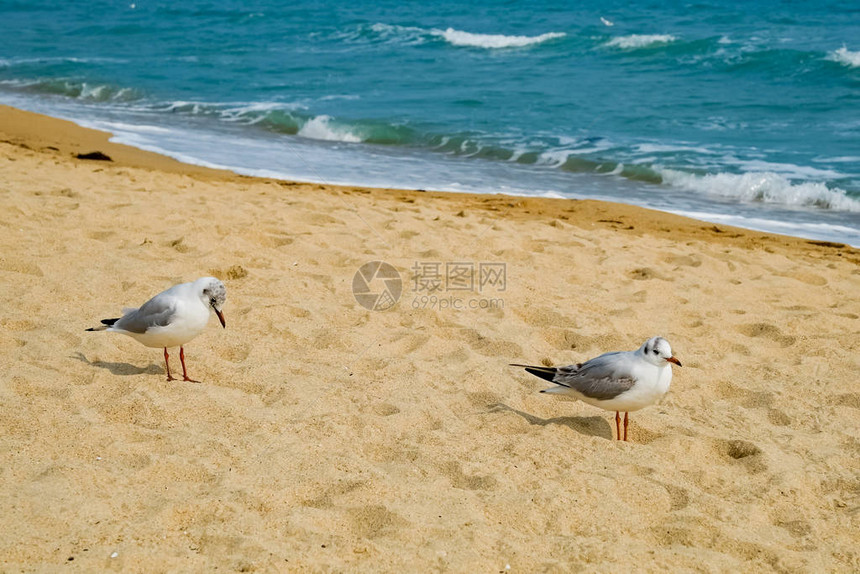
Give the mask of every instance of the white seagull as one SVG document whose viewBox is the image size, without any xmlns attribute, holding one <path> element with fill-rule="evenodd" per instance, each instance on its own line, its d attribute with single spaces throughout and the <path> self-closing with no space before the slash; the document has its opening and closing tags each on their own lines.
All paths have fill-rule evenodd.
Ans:
<svg viewBox="0 0 860 574">
<path fill-rule="evenodd" d="M 624 440 L 627 441 L 628 413 L 646 407 L 658 401 L 668 392 L 672 377 L 671 362 L 681 367 L 681 362 L 673 356 L 669 342 L 661 337 L 651 337 L 636 351 L 606 353 L 583 363 L 559 367 L 534 366 L 515 364 L 510 365 L 524 368 L 528 372 L 558 385 L 540 392 L 545 393 L 569 395 L 586 403 L 610 411 L 616 411 L 616 437 L 621 440 L 621 423 L 620 412 L 624 412 Z"/>
<path fill-rule="evenodd" d="M 168 381 L 176 380 L 170 375 L 168 347 L 179 347 L 184 381 L 197 382 L 187 376 L 183 346 L 202 332 L 207 325 L 210 317 L 210 309 L 214 311 L 223 327 L 227 328 L 221 309 L 226 299 L 226 286 L 219 280 L 212 277 L 204 277 L 192 282 L 179 284 L 155 296 L 137 309 L 131 308 L 124 309 L 123 317 L 102 320 L 100 326 L 87 329 L 87 331 L 105 331 L 118 332 L 129 336 L 148 347 L 163 348 Z"/>
</svg>

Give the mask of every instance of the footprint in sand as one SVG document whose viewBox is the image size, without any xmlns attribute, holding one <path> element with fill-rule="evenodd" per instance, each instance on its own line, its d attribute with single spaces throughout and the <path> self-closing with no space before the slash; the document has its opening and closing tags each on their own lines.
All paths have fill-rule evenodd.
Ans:
<svg viewBox="0 0 860 574">
<path fill-rule="evenodd" d="M 93 231 L 86 234 L 89 238 L 100 241 L 104 241 L 113 236 L 116 235 L 114 231 Z"/>
<path fill-rule="evenodd" d="M 718 439 L 711 442 L 713 450 L 724 460 L 734 463 L 740 463 L 745 467 L 749 473 L 754 474 L 767 470 L 767 464 L 763 452 L 758 446 L 751 442 L 744 440 L 732 439 L 734 440 L 724 440 Z"/>
<path fill-rule="evenodd" d="M 493 477 L 489 475 L 467 475 L 462 470 L 460 462 L 456 461 L 449 461 L 440 466 L 440 472 L 450 480 L 452 487 L 465 490 L 493 490 L 497 484 L 497 480 Z"/>
<path fill-rule="evenodd" d="M 471 392 L 467 393 L 467 398 L 472 406 L 482 408 L 491 408 L 501 403 L 506 398 L 501 395 L 488 391 L 479 391 L 477 392 Z"/>
<path fill-rule="evenodd" d="M 775 273 L 775 275 L 792 279 L 814 286 L 822 286 L 827 285 L 828 281 L 823 277 L 810 273 L 794 270 L 784 273 Z"/>
<path fill-rule="evenodd" d="M 409 522 L 397 514 L 389 510 L 385 506 L 381 505 L 368 505 L 348 509 L 347 512 L 352 530 L 358 537 L 372 539 L 380 537 L 411 526 Z"/>
<path fill-rule="evenodd" d="M 12 272 L 42 277 L 43 273 L 40 267 L 28 261 L 18 260 L 12 259 L 7 256 L 0 258 L 0 271 Z"/>
<path fill-rule="evenodd" d="M 665 489 L 670 498 L 670 512 L 681 510 L 688 506 L 691 498 L 688 489 L 678 486 L 666 483 L 658 480 L 649 479 L 654 483 Z M 646 469 L 650 471 L 651 469 Z"/>
<path fill-rule="evenodd" d="M 287 234 L 280 232 L 274 233 L 259 233 L 254 236 L 254 241 L 262 247 L 274 248 L 278 248 L 290 245 L 294 242 L 294 238 L 287 235 Z"/>
<path fill-rule="evenodd" d="M 678 267 L 684 266 L 689 267 L 698 267 L 702 265 L 702 261 L 700 257 L 687 255 L 668 255 L 663 258 L 664 262 L 674 265 Z"/>
<path fill-rule="evenodd" d="M 240 265 L 234 265 L 228 268 L 222 269 L 213 268 L 208 271 L 210 275 L 216 277 L 233 281 L 244 278 L 248 275 L 248 271 Z"/>
<path fill-rule="evenodd" d="M 166 247 L 170 247 L 180 253 L 186 253 L 190 251 L 190 247 L 184 243 L 184 236 L 176 239 L 166 242 Z"/>
<path fill-rule="evenodd" d="M 642 280 L 659 279 L 665 281 L 674 281 L 674 279 L 668 278 L 659 273 L 653 269 L 648 267 L 633 269 L 629 274 L 633 280 Z"/>
<path fill-rule="evenodd" d="M 302 502 L 303 506 L 320 509 L 333 507 L 335 503 L 335 498 L 354 491 L 366 485 L 367 481 L 361 481 L 343 480 L 323 490 L 324 491 L 313 498 L 307 499 Z"/>
<path fill-rule="evenodd" d="M 112 397 L 105 397 L 105 401 L 94 406 L 95 410 L 100 413 L 106 422 L 113 423 L 130 424 L 150 429 L 157 429 L 162 428 L 164 418 L 163 409 L 157 406 L 151 397 L 138 391 L 130 394 L 115 393 Z"/>
<path fill-rule="evenodd" d="M 749 409 L 760 408 L 765 410 L 768 421 L 775 426 L 789 426 L 791 423 L 791 419 L 787 414 L 772 405 L 775 395 L 769 392 L 752 391 L 738 387 L 727 381 L 719 381 L 716 386 L 716 393 L 720 398 L 729 400 L 745 408 Z"/>
<path fill-rule="evenodd" d="M 777 343 L 783 347 L 787 347 L 793 345 L 796 341 L 796 337 L 782 334 L 781 330 L 777 327 L 766 322 L 739 325 L 736 330 L 747 337 L 768 339 Z"/>
<path fill-rule="evenodd" d="M 774 524 L 784 529 L 792 536 L 796 538 L 801 538 L 809 534 L 813 530 L 809 523 L 803 520 L 792 520 L 790 521 L 776 521 Z"/>
<path fill-rule="evenodd" d="M 245 361 L 249 355 L 252 347 L 249 343 L 242 343 L 227 347 L 219 351 L 219 356 L 231 362 L 238 363 Z"/>
<path fill-rule="evenodd" d="M 2 319 L 0 322 L 0 326 L 7 330 L 20 332 L 29 331 L 36 329 L 38 325 L 32 321 L 26 320 Z"/>
<path fill-rule="evenodd" d="M 468 328 L 461 328 L 454 331 L 457 338 L 467 343 L 471 349 L 480 354 L 486 356 L 494 357 L 505 356 L 523 356 L 522 348 L 517 344 L 512 342 L 500 340 L 493 337 L 486 337 L 482 335 L 474 329 Z"/>
<path fill-rule="evenodd" d="M 392 416 L 401 412 L 400 408 L 390 403 L 375 403 L 372 408 L 373 413 L 379 416 L 384 417 Z"/>
<path fill-rule="evenodd" d="M 844 394 L 835 395 L 831 397 L 830 403 L 835 406 L 850 407 L 848 408 L 860 409 L 860 394 L 856 393 L 842 393 Z"/>
<path fill-rule="evenodd" d="M 302 217 L 302 223 L 316 226 L 327 227 L 334 225 L 345 225 L 345 223 L 341 220 L 323 213 L 312 213 Z"/>
<path fill-rule="evenodd" d="M 408 331 L 400 331 L 393 335 L 393 343 L 387 346 L 387 352 L 394 356 L 405 357 L 416 351 L 425 345 L 430 339 L 430 335 L 423 333 L 416 333 Z"/>
</svg>

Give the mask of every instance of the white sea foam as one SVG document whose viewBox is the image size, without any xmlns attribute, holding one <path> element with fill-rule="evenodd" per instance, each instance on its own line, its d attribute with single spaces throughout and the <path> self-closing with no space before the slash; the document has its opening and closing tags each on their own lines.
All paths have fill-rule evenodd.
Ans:
<svg viewBox="0 0 860 574">
<path fill-rule="evenodd" d="M 99 101 L 102 101 L 110 97 L 109 86 L 105 85 L 92 85 L 84 82 L 81 87 L 81 93 L 79 97 L 83 99 L 87 99 Z"/>
<path fill-rule="evenodd" d="M 837 224 L 796 221 L 780 221 L 780 220 L 707 211 L 683 210 L 677 210 L 667 209 L 668 212 L 703 221 L 730 225 L 772 233 L 790 234 L 794 236 L 845 243 L 858 247 L 857 228 Z"/>
<path fill-rule="evenodd" d="M 635 49 L 649 47 L 657 45 L 667 44 L 675 41 L 676 37 L 669 34 L 664 34 L 642 35 L 635 34 L 633 35 L 623 36 L 614 38 L 608 41 L 604 46 L 625 49 Z"/>
<path fill-rule="evenodd" d="M 421 44 L 427 41 L 427 31 L 421 28 L 386 24 L 384 23 L 376 23 L 369 28 L 381 39 L 390 42 L 404 43 L 407 45 L 414 45 Z"/>
<path fill-rule="evenodd" d="M 219 116 L 222 120 L 230 122 L 249 124 L 253 125 L 261 122 L 267 118 L 271 112 L 282 112 L 288 115 L 295 111 L 308 108 L 306 106 L 297 102 L 292 103 L 276 102 L 264 102 L 232 103 L 217 103 L 211 104 L 211 108 L 203 107 L 202 110 L 216 109 Z"/>
<path fill-rule="evenodd" d="M 331 95 L 326 95 L 319 98 L 319 101 L 334 101 L 338 100 L 343 101 L 352 101 L 361 99 L 361 95 L 351 94 L 333 94 Z"/>
<path fill-rule="evenodd" d="M 774 173 L 792 180 L 832 180 L 845 178 L 847 175 L 840 172 L 828 169 L 821 169 L 810 166 L 802 166 L 790 163 L 784 163 L 770 162 L 762 160 L 743 160 L 732 157 L 724 157 L 723 161 L 739 167 L 744 171 L 754 173 L 759 172 Z"/>
<path fill-rule="evenodd" d="M 335 141 L 351 143 L 360 143 L 363 139 L 352 132 L 347 128 L 342 126 L 338 126 L 333 122 L 331 117 L 326 115 L 320 115 L 309 120 L 298 130 L 298 135 L 306 138 L 327 141 Z"/>
<path fill-rule="evenodd" d="M 664 153 L 687 152 L 691 152 L 704 155 L 712 155 L 716 152 L 707 148 L 700 146 L 696 146 L 663 144 L 643 143 L 635 146 L 637 153 Z"/>
<path fill-rule="evenodd" d="M 264 101 L 257 102 L 237 103 L 216 103 L 210 105 L 226 107 L 225 108 L 239 113 L 256 112 L 265 112 L 282 110 L 291 111 L 308 108 L 308 107 L 297 102 L 292 103 Z"/>
<path fill-rule="evenodd" d="M 815 158 L 814 162 L 815 161 L 821 162 L 838 163 L 852 163 L 856 162 L 860 163 L 860 156 L 836 156 L 838 157 L 833 157 Z"/>
<path fill-rule="evenodd" d="M 674 187 L 705 194 L 752 202 L 759 202 L 802 207 L 816 207 L 839 211 L 860 212 L 860 200 L 848 197 L 844 191 L 838 188 L 828 188 L 824 183 L 810 182 L 793 183 L 787 178 L 774 172 L 752 172 L 741 174 L 721 173 L 701 176 L 669 169 L 660 170 L 664 182 Z"/>
<path fill-rule="evenodd" d="M 571 152 L 568 150 L 550 150 L 542 152 L 539 156 L 536 163 L 539 165 L 543 165 L 553 167 L 559 167 L 565 164 Z"/>
<path fill-rule="evenodd" d="M 134 124 L 118 121 L 94 121 L 89 124 L 96 129 L 107 131 L 113 133 L 121 132 L 155 134 L 168 134 L 172 132 L 169 128 L 159 126 L 143 124 Z"/>
<path fill-rule="evenodd" d="M 827 59 L 833 61 L 838 62 L 846 66 L 854 68 L 860 67 L 860 52 L 856 51 L 850 51 L 844 46 L 829 53 Z"/>
<path fill-rule="evenodd" d="M 524 47 L 564 37 L 565 33 L 552 32 L 534 36 L 517 36 L 478 34 L 448 28 L 444 31 L 435 29 L 431 31 L 432 35 L 441 37 L 454 46 L 471 47 L 494 49 Z"/>
</svg>

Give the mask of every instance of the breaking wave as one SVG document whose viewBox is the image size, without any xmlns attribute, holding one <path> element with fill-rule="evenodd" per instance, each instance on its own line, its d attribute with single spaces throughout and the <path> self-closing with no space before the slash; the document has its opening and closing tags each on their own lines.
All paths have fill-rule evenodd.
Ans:
<svg viewBox="0 0 860 574">
<path fill-rule="evenodd" d="M 605 46 L 608 47 L 624 49 L 638 49 L 651 47 L 668 44 L 673 42 L 677 39 L 675 36 L 667 34 L 641 35 L 634 34 L 634 35 L 623 36 L 614 38 L 606 42 Z"/>
<path fill-rule="evenodd" d="M 525 47 L 565 37 L 565 33 L 552 32 L 534 36 L 518 36 L 478 34 L 448 28 L 444 30 L 431 30 L 433 35 L 442 37 L 449 43 L 455 46 L 473 47 L 491 49 L 514 48 Z"/>
<path fill-rule="evenodd" d="M 773 172 L 752 172 L 741 174 L 722 173 L 705 175 L 699 175 L 668 169 L 659 170 L 665 184 L 689 191 L 748 202 L 757 202 L 799 207 L 813 207 L 823 209 L 852 212 L 860 212 L 860 200 L 847 196 L 845 191 L 838 188 L 831 188 L 823 183 L 815 182 L 794 182 L 783 176 Z"/>
</svg>

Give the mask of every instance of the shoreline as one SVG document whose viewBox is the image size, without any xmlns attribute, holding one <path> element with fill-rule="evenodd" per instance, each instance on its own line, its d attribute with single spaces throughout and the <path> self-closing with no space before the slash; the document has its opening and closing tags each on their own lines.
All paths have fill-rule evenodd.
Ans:
<svg viewBox="0 0 860 574">
<path fill-rule="evenodd" d="M 860 432 L 858 391 L 860 251 L 852 247 L 720 226 L 633 206 L 591 201 L 340 187 L 257 178 L 192 166 L 108 141 L 109 134 L 0 106 L 0 349 L 0 570 L 245 571 L 604 571 L 617 569 L 809 572 L 860 570 Z M 614 441 L 613 413 L 541 394 L 543 381 L 508 366 L 512 363 L 560 365 L 578 362 L 608 351 L 635 349 L 653 335 L 666 336 L 680 362 L 664 402 L 630 414 L 630 443 Z M 120 335 L 84 330 L 178 283 L 211 274 L 227 285 L 226 330 L 215 321 L 185 348 L 189 375 L 203 383 L 166 382 L 162 353 Z M 389 262 L 401 278 L 400 300 L 387 311 L 369 311 L 355 295 L 355 276 L 363 264 Z M 484 265 L 503 270 L 504 281 L 465 285 L 447 269 L 474 271 Z M 114 161 L 75 159 L 98 150 Z"/>
<path fill-rule="evenodd" d="M 542 217 L 555 211 L 564 212 L 573 203 L 593 227 L 605 227 L 624 232 L 636 232 L 637 225 L 652 233 L 670 233 L 692 238 L 708 237 L 718 241 L 729 240 L 734 244 L 747 242 L 788 245 L 804 245 L 858 251 L 855 247 L 842 243 L 764 232 L 700 220 L 636 205 L 589 199 L 529 197 L 500 194 L 484 194 L 379 188 L 298 182 L 279 179 L 238 174 L 230 170 L 206 167 L 180 161 L 165 155 L 110 141 L 113 136 L 109 132 L 83 127 L 73 122 L 0 104 L 0 137 L 3 141 L 31 149 L 70 157 L 100 151 L 111 158 L 109 165 L 141 168 L 227 181 L 251 179 L 306 189 L 342 191 L 352 189 L 371 190 L 375 193 L 419 194 L 452 203 L 461 202 L 470 208 L 496 210 L 505 205 L 517 216 L 530 215 Z"/>
<path fill-rule="evenodd" d="M 742 200 L 723 202 L 719 198 L 723 190 L 734 195 L 736 185 L 771 187 L 773 177 L 801 195 L 824 192 L 813 184 L 785 180 L 783 175 L 762 171 L 740 175 L 730 171 L 713 176 L 728 178 L 719 187 L 703 194 L 682 191 L 684 187 L 665 183 L 635 184 L 631 181 L 581 173 L 570 178 L 559 173 L 549 179 L 527 177 L 514 168 L 507 178 L 494 170 L 503 169 L 505 162 L 467 162 L 441 160 L 437 168 L 448 175 L 441 177 L 427 176 L 437 169 L 415 168 L 415 173 L 407 174 L 394 167 L 399 163 L 385 146 L 349 148 L 312 139 L 272 139 L 272 134 L 228 130 L 224 132 L 183 128 L 182 123 L 162 125 L 155 120 L 150 131 L 146 117 L 117 123 L 69 109 L 62 111 L 12 98 L 7 104 L 41 113 L 65 116 L 82 126 L 114 133 L 113 140 L 197 166 L 229 171 L 248 176 L 347 187 L 409 189 L 478 194 L 494 194 L 498 191 L 513 196 L 618 202 L 685 216 L 716 225 L 727 225 L 766 233 L 860 246 L 860 229 L 849 205 L 843 210 L 793 206 L 779 202 Z M 400 159 L 409 164 L 418 159 L 402 148 Z M 704 176 L 692 189 L 709 188 L 709 176 Z M 231 144 L 226 146 L 206 144 L 212 137 Z M 431 154 L 419 160 L 435 164 Z"/>
</svg>

